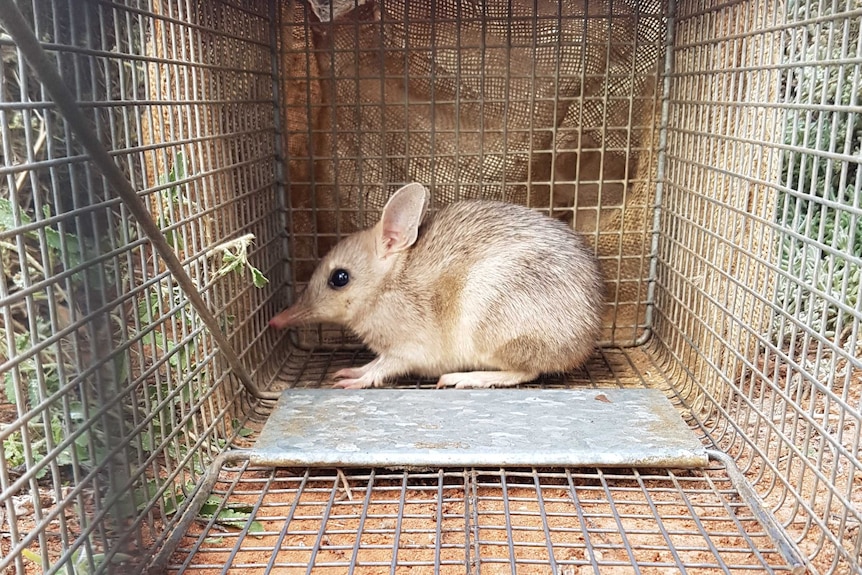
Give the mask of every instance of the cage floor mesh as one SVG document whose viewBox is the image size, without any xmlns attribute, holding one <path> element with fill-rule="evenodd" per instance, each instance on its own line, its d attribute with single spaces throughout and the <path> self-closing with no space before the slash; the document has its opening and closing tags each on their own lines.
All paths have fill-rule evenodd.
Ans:
<svg viewBox="0 0 862 575">
<path fill-rule="evenodd" d="M 538 573 L 574 575 L 589 573 L 744 573 L 786 571 L 786 564 L 773 542 L 731 484 L 726 468 L 714 461 L 699 469 L 544 467 L 536 466 L 502 467 L 387 468 L 269 467 L 245 461 L 223 465 L 211 494 L 221 509 L 241 509 L 247 518 L 236 528 L 221 527 L 214 519 L 192 524 L 169 560 L 169 573 L 477 573 Z M 666 388 L 665 375 L 642 348 L 607 348 L 597 350 L 591 362 L 571 377 L 545 380 L 544 387 L 617 388 Z M 286 358 L 281 383 L 286 387 L 321 387 L 329 372 L 368 359 L 360 354 L 295 352 Z M 258 429 L 264 425 L 272 405 L 257 413 Z M 433 386 L 433 382 L 416 381 L 396 388 Z"/>
<path fill-rule="evenodd" d="M 224 467 L 213 493 L 229 506 L 247 509 L 252 520 L 241 530 L 217 531 L 212 521 L 191 527 L 173 556 L 168 572 L 203 573 L 505 573 L 664 573 L 749 572 L 782 570 L 782 558 L 745 505 L 740 501 L 720 466 L 698 471 L 673 471 L 578 469 L 465 469 L 414 471 L 357 470 L 342 473 L 332 470 L 253 468 L 247 463 L 236 467 Z"/>
</svg>

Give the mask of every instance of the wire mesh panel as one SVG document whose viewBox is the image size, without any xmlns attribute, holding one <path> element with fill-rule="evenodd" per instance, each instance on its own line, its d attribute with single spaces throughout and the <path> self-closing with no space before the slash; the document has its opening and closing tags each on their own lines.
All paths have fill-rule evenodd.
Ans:
<svg viewBox="0 0 862 575">
<path fill-rule="evenodd" d="M 862 68 L 861 7 L 858 2 L 830 3 L 795 1 L 784 4 L 748 2 L 712 9 L 711 3 L 685 2 L 679 5 L 669 106 L 666 175 L 663 189 L 657 278 L 655 336 L 667 353 L 669 367 L 683 376 L 678 387 L 715 444 L 734 456 L 802 549 L 821 569 L 843 571 L 860 569 L 862 502 L 862 461 L 859 454 L 862 381 L 862 304 L 858 295 L 862 263 L 862 109 L 860 103 Z"/>
<path fill-rule="evenodd" d="M 586 235 L 599 254 L 611 296 L 603 339 L 628 344 L 644 335 L 647 262 L 655 157 L 658 76 L 665 27 L 662 2 L 584 2 L 537 3 L 530 1 L 461 3 L 453 1 L 426 3 L 389 0 L 365 4 L 323 24 L 305 2 L 286 7 L 282 59 L 282 83 L 288 156 L 288 191 L 294 291 L 306 281 L 317 260 L 342 234 L 373 224 L 390 193 L 401 183 L 418 180 L 432 189 L 432 209 L 458 199 L 480 197 L 523 203 L 567 221 Z M 314 332 L 304 344 L 341 343 L 338 333 Z"/>
<path fill-rule="evenodd" d="M 94 166 L 7 33 L 0 29 L 3 72 L 0 76 L 0 119 L 3 161 L 0 167 L 0 316 L 2 390 L 0 394 L 0 509 L 0 572 L 93 573 L 115 568 L 158 539 L 172 514 L 164 505 L 196 479 L 233 433 L 232 419 L 242 412 L 236 383 L 215 353 L 213 341 L 135 221 Z M 267 7 L 251 4 L 57 1 L 17 3 L 100 139 L 144 200 L 204 297 L 220 315 L 225 330 L 242 350 L 258 342 L 263 320 L 249 321 L 249 311 L 262 307 L 265 296 L 254 287 L 248 267 L 255 265 L 272 275 L 278 249 L 261 250 L 277 239 L 281 224 L 275 216 L 272 59 Z"/>
<path fill-rule="evenodd" d="M 609 573 L 638 571 L 642 573 L 719 572 L 731 573 L 782 572 L 783 561 L 746 507 L 737 500 L 720 467 L 694 472 L 622 470 L 611 473 L 571 469 L 525 470 L 352 471 L 344 474 L 335 471 L 300 469 L 259 469 L 231 466 L 224 469 L 213 493 L 221 508 L 242 508 L 250 517 L 249 529 L 220 531 L 215 522 L 203 522 L 187 533 L 168 566 L 168 573 L 379 573 L 383 572 L 496 573 Z"/>
</svg>

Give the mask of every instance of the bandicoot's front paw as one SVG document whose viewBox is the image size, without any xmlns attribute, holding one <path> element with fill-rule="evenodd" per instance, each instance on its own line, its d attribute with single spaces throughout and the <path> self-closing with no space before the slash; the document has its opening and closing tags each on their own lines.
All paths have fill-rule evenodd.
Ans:
<svg viewBox="0 0 862 575">
<path fill-rule="evenodd" d="M 362 368 L 345 368 L 340 370 L 333 374 L 332 378 L 337 380 L 344 379 L 359 379 L 365 374 L 365 370 Z"/>
<path fill-rule="evenodd" d="M 376 383 L 372 380 L 364 378 L 345 378 L 335 382 L 333 385 L 334 388 L 349 389 L 361 389 L 374 387 Z"/>
</svg>

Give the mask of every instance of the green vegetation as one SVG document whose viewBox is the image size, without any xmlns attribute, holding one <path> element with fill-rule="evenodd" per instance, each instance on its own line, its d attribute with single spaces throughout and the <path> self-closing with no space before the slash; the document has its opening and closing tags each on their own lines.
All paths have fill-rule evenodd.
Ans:
<svg viewBox="0 0 862 575">
<path fill-rule="evenodd" d="M 788 109 L 785 143 L 795 149 L 784 153 L 781 183 L 794 191 L 780 194 L 776 219 L 787 232 L 780 233 L 778 239 L 779 265 L 790 277 L 780 277 L 776 287 L 777 303 L 792 318 L 842 345 L 852 327 L 852 309 L 858 309 L 862 253 L 862 200 L 859 196 L 860 162 L 862 155 L 862 115 L 849 110 L 862 104 L 858 88 L 862 75 L 859 64 L 847 63 L 846 50 L 854 51 L 859 39 L 859 19 L 838 16 L 834 19 L 821 19 L 833 14 L 833 5 L 814 4 L 802 0 L 788 4 L 789 15 L 797 20 L 820 19 L 787 32 L 786 59 L 799 64 L 787 70 L 785 80 L 789 102 L 805 105 L 804 109 Z M 784 318 L 778 316 L 775 327 L 777 335 Z M 785 329 L 782 335 L 785 340 L 789 335 Z M 829 157 L 837 153 L 845 158 Z"/>
<path fill-rule="evenodd" d="M 41 415 L 30 419 L 26 425 L 33 465 L 43 460 L 51 447 L 80 431 L 74 442 L 59 453 L 55 461 L 61 466 L 73 463 L 73 453 L 83 467 L 95 467 L 103 458 L 106 445 L 103 431 L 88 426 L 84 407 L 79 397 L 67 398 L 66 405 L 57 400 L 50 402 Z M 3 374 L 3 391 L 7 402 L 31 409 L 58 392 L 61 386 L 61 374 L 73 374 L 76 369 L 72 351 L 64 340 L 29 356 L 12 369 Z M 31 284 L 49 278 L 55 269 L 72 268 L 81 264 L 82 242 L 76 235 L 68 233 L 62 234 L 50 227 L 41 230 L 25 232 L 22 237 L 26 255 L 25 261 L 27 281 Z M 20 329 L 9 335 L 0 327 L 0 337 L 7 342 L 14 339 L 15 355 L 28 354 L 33 346 L 33 335 L 40 342 L 52 337 L 52 328 L 46 311 L 30 319 L 30 329 L 23 322 L 27 315 L 25 308 L 16 313 L 10 309 L 10 317 L 20 317 Z M 1 241 L 0 245 L 6 254 L 2 259 L 3 272 L 19 290 L 24 287 L 24 271 L 17 255 L 19 247 L 8 241 Z M 13 468 L 25 465 L 24 429 L 19 428 L 3 440 L 3 448 L 7 465 Z M 14 231 L 13 207 L 8 199 L 0 198 L 0 231 Z M 68 309 L 69 297 L 58 284 L 51 287 L 59 306 Z M 47 293 L 38 293 L 33 296 L 35 306 L 47 308 Z M 43 265 L 39 251 L 40 233 L 47 248 L 47 264 Z M 23 226 L 32 222 L 28 214 L 20 212 L 17 217 Z M 82 273 L 71 275 L 72 287 L 83 283 Z M 38 471 L 37 478 L 43 478 L 50 467 L 45 466 Z M 45 217 L 51 216 L 46 208 Z M 35 325 L 35 334 L 31 332 Z"/>
</svg>

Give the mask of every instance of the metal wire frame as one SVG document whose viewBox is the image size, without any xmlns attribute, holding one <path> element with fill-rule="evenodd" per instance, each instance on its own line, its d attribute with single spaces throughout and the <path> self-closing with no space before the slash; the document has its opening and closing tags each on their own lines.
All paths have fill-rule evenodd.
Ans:
<svg viewBox="0 0 862 575">
<path fill-rule="evenodd" d="M 250 468 L 242 451 L 227 452 L 216 464 L 196 496 L 198 506 L 209 500 L 208 522 L 196 522 L 188 515 L 166 543 L 152 568 L 186 571 L 229 572 L 234 569 L 268 572 L 291 568 L 309 572 L 327 571 L 373 572 L 411 567 L 467 572 L 517 572 L 552 567 L 554 573 L 626 567 L 644 572 L 702 569 L 789 570 L 799 574 L 803 568 L 799 553 L 782 536 L 780 528 L 761 508 L 730 458 L 718 453 L 710 471 L 673 472 L 642 470 L 492 470 L 444 469 L 402 473 L 386 469 L 351 471 Z M 601 348 L 583 370 L 566 379 L 542 381 L 544 386 L 666 387 L 669 382 L 649 354 L 640 348 Z M 283 379 L 284 385 L 318 387 L 340 365 L 362 360 L 354 354 L 325 352 L 291 363 Z M 417 489 L 428 495 L 420 500 L 434 508 L 434 513 L 412 514 L 405 509 L 374 512 L 391 503 L 412 503 Z M 566 477 L 574 477 L 576 486 L 589 485 L 579 500 L 543 495 L 551 487 L 566 490 Z M 242 510 L 242 523 L 230 529 L 215 519 L 221 509 Z M 526 483 L 539 491 L 536 503 L 527 509 L 511 502 L 532 500 L 521 491 Z M 257 429 L 266 419 L 268 411 L 264 408 L 244 424 Z M 313 505 L 330 507 L 316 515 L 303 512 Z M 679 498 L 692 484 L 697 495 Z M 404 382 L 398 385 L 425 386 L 434 382 Z M 429 544 L 421 545 L 422 534 L 434 534 Z M 284 477 L 290 477 L 297 489 L 285 488 Z M 351 498 L 337 492 L 352 484 Z M 707 498 L 723 501 L 728 502 L 702 505 Z M 467 507 L 452 507 L 467 496 Z M 452 495 L 453 488 L 470 496 Z M 592 515 L 602 517 L 599 527 Z"/>
<path fill-rule="evenodd" d="M 795 194 L 809 176 L 790 177 L 778 186 L 769 175 L 779 172 L 780 151 L 792 152 L 844 166 L 838 177 L 848 181 L 859 199 L 859 170 L 853 183 L 851 167 L 859 163 L 846 139 L 843 143 L 826 128 L 828 115 L 836 113 L 859 114 L 857 100 L 835 103 L 790 92 L 790 101 L 758 100 L 762 94 L 756 90 L 770 83 L 757 77 L 758 70 L 774 76 L 796 65 L 756 59 L 776 52 L 772 50 L 755 50 L 759 38 L 766 38 L 797 59 L 809 58 L 790 38 L 814 27 L 813 37 L 824 36 L 844 50 L 836 57 L 817 56 L 808 62 L 830 70 L 847 63 L 853 72 L 843 77 L 850 86 L 858 86 L 859 48 L 842 41 L 860 14 L 847 3 L 843 13 L 825 16 L 802 12 L 796 23 L 786 23 L 751 2 L 730 6 L 701 8 L 685 4 L 680 7 L 676 63 L 695 62 L 694 69 L 677 68 L 674 74 L 669 119 L 688 118 L 693 122 L 679 127 L 669 121 L 666 194 L 662 206 L 658 238 L 655 340 L 655 354 L 669 360 L 666 371 L 681 376 L 670 379 L 686 406 L 711 439 L 732 453 L 799 543 L 807 545 L 806 552 L 810 557 L 827 562 L 821 571 L 856 566 L 861 537 L 852 525 L 859 520 L 854 482 L 858 482 L 859 400 L 854 386 L 860 367 L 852 347 L 858 342 L 859 304 L 850 305 L 847 274 L 836 287 L 820 288 L 810 279 L 801 280 L 784 269 L 754 245 L 771 237 L 761 229 L 794 238 L 827 254 L 830 265 L 814 264 L 821 273 L 839 259 L 858 266 L 858 257 L 839 248 L 836 239 L 819 230 L 815 240 L 807 239 L 812 226 L 792 230 L 792 223 L 829 209 L 859 221 L 858 199 L 848 203 L 821 197 L 808 204 L 796 204 L 776 222 L 768 209 L 753 213 L 719 192 L 735 183 L 742 183 L 754 199 L 751 205 L 770 205 L 757 199 L 773 191 Z M 151 512 L 156 508 L 165 508 L 165 488 L 173 481 L 193 480 L 200 476 L 201 464 L 196 458 L 207 460 L 224 447 L 217 440 L 237 435 L 229 421 L 234 413 L 242 414 L 244 400 L 216 366 L 207 371 L 213 360 L 206 334 L 187 325 L 180 315 L 183 304 L 160 299 L 175 287 L 161 270 L 152 266 L 148 253 L 117 203 L 100 194 L 99 180 L 88 165 L 81 163 L 81 154 L 71 139 L 50 139 L 48 159 L 40 160 L 32 153 L 41 137 L 33 127 L 33 115 L 50 116 L 44 97 L 39 102 L 24 98 L 11 102 L 0 101 L 0 118 L 4 132 L 4 156 L 7 160 L 2 173 L 9 189 L 20 189 L 19 176 L 26 171 L 35 189 L 41 172 L 53 178 L 50 188 L 57 207 L 66 181 L 73 182 L 69 189 L 83 192 L 84 199 L 74 198 L 71 208 L 46 217 L 41 209 L 32 210 L 29 223 L 13 205 L 13 230 L 4 230 L 3 240 L 15 239 L 19 260 L 28 262 L 31 255 L 26 249 L 27 233 L 35 232 L 40 247 L 36 260 L 44 270 L 52 261 L 49 249 L 56 230 L 63 267 L 49 280 L 26 279 L 31 270 L 25 266 L 23 290 L 6 281 L 2 296 L 9 360 L 16 388 L 27 379 L 20 373 L 26 361 L 35 360 L 38 405 L 15 405 L 22 420 L 2 430 L 4 440 L 19 432 L 29 440 L 31 423 L 40 419 L 44 429 L 51 423 L 52 407 L 60 406 L 64 423 L 75 419 L 78 409 L 70 403 L 80 396 L 85 426 L 63 428 L 70 433 L 62 441 L 46 438 L 47 456 L 38 463 L 31 448 L 39 442 L 23 441 L 26 466 L 21 479 L 13 482 L 4 464 L 0 477 L 13 547 L 0 556 L 4 566 L 23 567 L 22 550 L 30 544 L 49 573 L 62 569 L 49 545 L 49 526 L 54 519 L 61 525 L 62 559 L 73 560 L 80 556 L 95 571 L 97 551 L 104 549 L 115 556 L 120 551 L 108 528 L 106 507 L 132 492 L 132 507 L 137 507 L 131 528 L 149 531 L 135 542 L 145 548 L 173 525 L 160 525 Z M 261 38 L 243 46 L 255 46 L 259 60 L 243 51 L 244 65 L 205 63 L 194 65 L 178 63 L 206 53 L 204 39 L 209 33 L 229 44 L 238 37 L 220 25 L 188 25 L 188 4 L 152 19 L 134 6 L 117 17 L 118 6 L 83 12 L 80 28 L 67 31 L 60 23 L 71 20 L 72 3 L 49 3 L 47 17 L 34 8 L 37 27 L 44 33 L 56 33 L 57 55 L 73 72 L 80 101 L 115 101 L 122 110 L 122 118 L 99 116 L 100 106 L 88 107 L 97 126 L 101 126 L 116 150 L 131 150 L 125 160 L 131 179 L 147 184 L 156 217 L 171 221 L 167 229 L 182 237 L 183 246 L 199 243 L 197 250 L 189 248 L 188 263 L 201 255 L 207 226 L 198 215 L 217 214 L 218 237 L 229 237 L 237 227 L 238 211 L 252 209 L 251 222 L 270 222 L 262 212 L 268 203 L 252 195 L 267 189 L 269 163 L 247 159 L 267 156 L 267 150 L 256 147 L 262 139 L 256 123 L 265 114 L 253 106 L 268 100 L 250 101 L 248 116 L 231 116 L 236 128 L 231 148 L 244 150 L 242 160 L 213 145 L 226 135 L 169 139 L 166 145 L 154 144 L 164 133 L 200 130 L 214 125 L 205 114 L 186 103 L 203 99 L 180 80 L 187 74 L 201 78 L 218 69 L 243 77 L 247 61 L 258 63 L 255 78 L 260 80 L 266 76 L 270 43 Z M 146 407 L 142 416 L 133 411 L 134 425 L 127 435 L 124 429 L 118 441 L 134 447 L 140 465 L 121 464 L 119 470 L 106 463 L 88 469 L 78 451 L 67 449 L 79 440 L 86 445 L 84 459 L 91 460 L 101 447 L 95 431 L 118 428 L 110 413 L 123 396 Z M 201 199 L 216 198 L 213 204 L 198 210 L 154 199 L 157 192 L 171 190 L 170 183 L 153 184 L 152 177 L 176 165 L 180 146 L 196 147 L 199 156 L 226 163 L 221 167 L 197 170 L 179 182 L 198 191 Z M 143 284 L 130 288 L 127 295 L 107 298 L 85 282 L 84 313 L 63 311 L 62 301 L 53 297 L 59 288 L 69 292 L 77 273 L 96 274 L 98 285 L 105 286 L 105 261 L 120 269 L 125 265 L 144 276 Z M 148 74 L 140 74 L 136 80 L 121 85 L 119 99 L 103 86 L 104 81 L 95 80 L 111 62 L 121 69 L 124 61 L 148 63 L 158 86 L 169 86 L 162 102 L 176 105 L 184 112 L 176 116 L 142 108 L 139 102 L 154 91 Z M 121 211 L 119 220 L 108 219 L 107 229 L 120 235 L 123 241 L 111 242 L 105 253 L 87 254 L 79 265 L 72 263 L 75 253 L 66 229 L 81 230 L 101 212 L 113 214 L 114 207 Z M 53 493 L 65 507 L 78 508 L 75 519 L 70 519 L 34 500 L 35 528 L 21 538 L 17 525 L 27 514 L 16 509 L 16 499 L 28 488 L 38 493 L 38 473 L 47 466 L 51 472 Z M 20 352 L 7 336 L 18 326 L 10 319 L 14 301 L 25 301 L 28 318 L 39 317 L 38 308 L 45 300 L 53 334 L 46 336 L 30 323 L 27 331 L 36 345 L 33 352 Z M 159 300 L 144 314 L 146 319 L 123 319 L 121 344 L 106 339 L 99 326 L 106 324 L 95 312 L 134 301 L 131 294 L 144 294 L 144 301 Z M 771 291 L 753 283 L 759 269 L 789 281 L 785 294 L 796 288 L 811 292 L 817 303 L 799 317 L 797 305 L 777 304 L 769 296 Z M 489 546 L 482 548 L 481 531 L 476 544 L 465 548 L 465 558 L 475 557 L 492 566 L 496 554 L 485 550 L 501 548 L 500 562 L 507 553 L 527 566 L 533 559 L 516 554 L 523 548 L 543 548 L 528 541 L 488 536 Z M 782 143 L 780 120 L 801 112 L 818 112 L 817 133 L 831 133 L 822 146 L 818 138 Z M 151 364 L 125 386 L 113 389 L 117 369 L 111 363 L 82 353 L 92 345 L 109 357 L 146 358 Z M 162 53 L 157 56 L 138 57 L 137 33 L 121 24 L 127 22 L 159 23 L 167 33 L 159 37 Z M 55 392 L 45 374 L 50 372 L 41 354 L 52 349 L 57 356 L 63 352 L 63 337 L 73 338 L 73 367 L 57 366 L 63 384 Z M 236 336 L 248 344 L 240 346 L 256 357 L 271 358 L 269 342 L 260 336 L 259 318 L 253 317 Z M 11 116 L 19 111 L 26 120 L 22 129 L 28 145 L 25 167 L 7 162 L 15 155 L 9 151 Z M 732 312 L 746 309 L 746 303 L 767 308 L 779 319 L 775 332 L 787 336 L 775 343 L 749 317 Z M 652 550 L 652 543 L 632 543 L 627 535 L 621 544 L 608 544 L 608 550 L 627 557 L 629 563 L 642 564 L 641 551 Z M 726 65 L 724 75 L 712 67 L 697 68 L 722 49 L 727 54 L 745 53 L 754 62 Z M 850 316 L 833 335 L 825 323 L 814 327 L 817 305 L 822 311 L 835 306 Z M 93 49 L 90 38 L 111 46 L 111 23 L 121 22 L 119 36 L 129 38 L 123 59 L 106 49 Z M 703 244 L 746 258 L 756 271 L 727 267 L 720 257 L 703 253 Z M 652 560 L 657 568 L 698 567 L 700 558 L 675 559 L 685 544 L 670 545 L 671 559 Z M 242 26 L 250 21 L 262 22 L 264 13 L 235 5 L 228 6 L 242 15 L 239 26 L 252 36 L 267 26 Z M 724 228 L 750 227 L 753 231 L 730 238 L 701 217 L 704 211 L 722 214 Z M 744 160 L 749 150 L 773 152 L 764 173 L 752 173 Z M 498 471 L 499 478 L 486 481 L 487 486 L 510 494 L 511 478 L 525 479 L 517 471 Z M 215 385 L 189 403 L 174 403 L 203 379 L 215 380 Z M 718 125 L 698 125 L 698 109 L 717 104 Z M 65 453 L 71 458 L 75 486 L 70 490 L 63 489 L 61 469 Z M 123 138 L 137 135 L 138 118 L 150 118 L 145 143 L 131 146 Z M 208 295 L 221 305 L 232 298 L 217 291 L 219 285 L 198 268 L 203 286 L 214 286 Z M 621 567 L 626 559 L 604 557 L 604 548 L 598 547 L 601 557 L 592 552 L 588 562 L 607 567 Z M 718 547 L 720 559 L 708 558 L 705 565 L 720 569 L 740 562 Z M 98 489 L 100 471 L 109 475 L 109 483 L 119 484 L 118 493 L 109 493 L 104 502 Z M 175 406 L 189 428 L 162 433 Z M 208 348 L 187 352 L 196 367 L 181 366 L 185 342 L 202 341 Z M 518 518 L 517 511 L 503 505 L 503 510 L 491 508 L 490 528 L 501 527 L 495 517 Z M 699 274 L 705 270 L 718 278 L 725 295 L 705 287 Z M 601 515 L 617 526 L 622 521 L 626 534 L 638 533 L 624 524 L 627 513 L 613 513 L 613 508 Z M 247 202 L 216 194 L 235 185 L 249 193 Z M 181 343 L 168 350 L 144 342 L 146 334 Z M 61 117 L 50 117 L 48 134 L 65 135 Z M 710 530 L 695 528 L 691 531 L 707 535 L 697 550 L 712 553 Z M 737 163 L 715 165 L 710 152 L 719 149 Z M 84 381 L 107 382 L 105 386 L 97 385 L 97 397 L 91 401 L 84 388 Z M 686 78 L 705 81 L 701 92 L 687 92 Z M 766 349 L 761 359 L 741 350 L 754 343 Z M 720 24 L 742 22 L 735 34 L 719 33 Z M 611 481 L 632 481 L 645 472 L 633 470 L 631 474 L 621 473 Z M 195 37 L 191 29 L 202 32 L 194 49 L 186 51 L 185 38 Z M 231 107 L 235 94 L 221 94 L 212 100 Z M 225 83 L 239 86 L 256 85 L 254 81 L 229 77 Z M 155 385 L 155 398 L 141 388 L 158 378 L 165 386 Z M 770 127 L 752 119 L 761 112 L 774 119 Z M 556 470 L 549 476 L 540 475 L 539 482 L 559 480 L 564 471 Z M 71 325 L 61 329 L 59 322 L 66 312 L 74 317 Z M 230 293 L 253 294 L 247 287 L 230 285 Z M 702 191 L 703 183 L 719 181 L 719 190 Z M 560 559 L 562 567 L 576 566 L 582 559 Z M 99 511 L 92 515 L 82 510 L 91 505 L 90 492 Z M 265 234 L 264 246 L 278 246 L 275 236 Z M 156 161 L 148 165 L 145 152 L 156 150 Z M 316 361 L 312 355 L 299 354 L 300 364 Z M 672 491 L 676 501 L 685 501 L 685 490 Z M 649 527 L 649 533 L 667 539 L 659 527 Z M 716 327 L 712 319 L 725 319 L 730 328 Z M 590 479 L 601 483 L 602 472 L 588 472 Z M 613 494 L 628 492 L 602 485 L 601 490 Z M 558 561 L 555 554 L 548 553 L 539 563 Z M 700 106 L 687 115 L 685 106 L 695 101 Z M 491 495 L 491 501 L 511 501 L 509 496 Z M 746 525 L 742 533 L 758 533 L 756 527 Z M 671 475 L 661 475 L 661 482 L 674 484 Z M 553 534 L 553 530 L 542 521 L 542 533 Z M 704 38 L 704 30 L 717 32 L 714 38 Z M 520 532 L 514 524 L 499 531 Z M 356 474 L 354 480 L 366 483 L 366 475 Z M 251 309 L 262 310 L 265 304 L 253 303 Z M 89 91 L 105 90 L 103 99 Z M 265 270 L 275 270 L 279 264 L 270 262 Z M 824 504 L 819 495 L 818 486 L 826 493 Z M 158 438 L 156 449 L 150 452 L 153 438 Z M 142 485 L 152 479 L 155 490 Z M 598 532 L 605 536 L 610 527 L 602 527 Z M 770 549 L 758 541 L 755 549 Z M 742 92 L 750 99 L 738 101 Z M 688 49 L 696 56 L 685 58 Z M 89 523 L 82 529 L 74 523 Z M 741 82 L 742 76 L 756 81 Z M 811 260 L 803 250 L 803 261 Z M 538 512 L 539 520 L 549 515 Z M 136 251 L 124 251 L 126 244 Z M 428 481 L 421 473 L 416 479 Z M 261 258 L 269 252 L 261 249 Z"/>
<path fill-rule="evenodd" d="M 837 131 L 835 117 L 858 117 L 859 71 L 859 9 L 851 2 L 825 9 L 802 3 L 797 14 L 782 15 L 774 6 L 743 2 L 717 6 L 711 3 L 682 2 L 671 25 L 665 127 L 667 153 L 661 166 L 663 191 L 656 229 L 654 350 L 680 378 L 673 383 L 709 438 L 734 456 L 809 556 L 821 560 L 819 569 L 858 568 L 860 468 L 858 452 L 860 421 L 859 376 L 860 306 L 850 282 L 861 261 L 851 244 L 860 216 L 860 161 L 852 130 Z M 833 100 L 832 90 L 795 90 L 793 72 L 801 66 L 835 75 L 838 93 L 847 88 L 849 96 Z M 817 169 L 852 189 L 844 200 L 800 191 L 817 185 Z M 789 247 L 789 258 L 801 253 L 803 269 L 810 265 L 815 272 L 806 278 L 787 268 L 774 248 L 788 237 L 799 244 Z M 813 221 L 823 221 L 831 214 L 849 219 L 850 248 Z M 787 143 L 788 124 L 815 117 L 814 132 L 794 133 Z M 818 277 L 844 265 L 839 283 L 822 285 Z M 816 320 L 838 311 L 837 328 Z M 780 204 L 782 195 L 805 200 Z M 798 76 L 814 86 L 816 75 Z M 835 53 L 825 53 L 823 45 L 835 46 Z M 803 308 L 801 298 L 809 297 L 813 303 Z M 814 160 L 813 168 L 793 169 Z"/>
<path fill-rule="evenodd" d="M 785 571 L 785 562 L 728 481 L 725 470 L 718 464 L 705 471 L 685 472 L 640 470 L 523 469 L 445 469 L 424 471 L 273 469 L 256 469 L 242 463 L 225 465 L 212 492 L 224 505 L 249 509 L 249 520 L 259 526 L 251 534 L 248 529 L 221 531 L 213 521 L 196 526 L 186 534 L 168 566 L 168 573 L 271 573 L 292 570 L 309 572 L 392 573 L 414 568 L 443 573 L 509 573 L 534 572 L 569 573 L 605 573 L 618 568 L 644 573 Z"/>
<path fill-rule="evenodd" d="M 802 2 L 788 6 L 785 13 L 756 2 L 711 7 L 699 2 L 679 2 L 673 51 L 676 67 L 670 75 L 669 114 L 656 277 L 654 343 L 680 377 L 675 386 L 708 436 L 734 459 L 799 546 L 825 572 L 859 571 L 862 471 L 859 446 L 862 423 L 860 331 L 862 308 L 852 279 L 862 265 L 859 247 L 862 187 L 858 138 L 849 135 L 858 127 L 862 53 L 859 29 L 862 12 L 853 2 L 828 5 Z"/>
<path fill-rule="evenodd" d="M 153 521 L 167 488 L 195 480 L 235 432 L 232 421 L 245 402 L 229 370 L 216 358 L 214 343 L 171 276 L 163 268 L 125 207 L 113 195 L 113 179 L 103 179 L 83 155 L 76 124 L 60 115 L 5 33 L 0 39 L 4 64 L 0 85 L 0 127 L 3 131 L 2 238 L 4 274 L 0 274 L 0 308 L 3 318 L 2 372 L 5 376 L 0 483 L 5 535 L 0 543 L 0 570 L 14 566 L 19 573 L 34 564 L 44 572 L 103 572 L 129 559 L 164 525 Z M 232 340 L 250 357 L 275 341 L 262 342 L 260 322 L 247 321 L 246 311 L 265 305 L 266 296 L 235 276 L 219 277 L 216 243 L 252 231 L 264 246 L 277 241 L 280 225 L 266 205 L 275 202 L 274 125 L 260 118 L 272 117 L 272 40 L 269 8 L 211 3 L 204 11 L 189 3 L 152 6 L 55 1 L 22 6 L 95 131 L 147 205 L 207 303 L 217 310 Z M 277 260 L 251 249 L 249 258 L 270 273 Z M 267 377 L 266 366 L 254 375 Z"/>
</svg>

